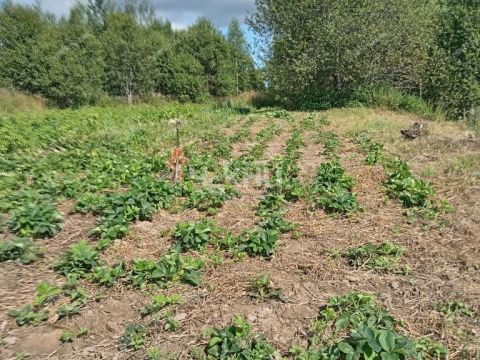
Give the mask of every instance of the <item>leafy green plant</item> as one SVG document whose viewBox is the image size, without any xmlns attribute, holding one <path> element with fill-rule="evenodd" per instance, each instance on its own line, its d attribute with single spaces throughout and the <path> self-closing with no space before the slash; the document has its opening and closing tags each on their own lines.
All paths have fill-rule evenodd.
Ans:
<svg viewBox="0 0 480 360">
<path fill-rule="evenodd" d="M 342 255 L 347 259 L 350 265 L 356 267 L 364 267 L 370 269 L 389 271 L 394 270 L 398 262 L 405 252 L 405 249 L 392 242 L 384 242 L 378 245 L 372 244 L 368 244 L 350 249 Z"/>
<path fill-rule="evenodd" d="M 414 177 L 407 163 L 397 159 L 393 159 L 385 164 L 387 171 L 387 179 L 385 182 L 385 186 L 389 195 L 402 201 L 403 206 L 407 208 L 418 207 L 427 207 L 431 205 L 429 198 L 435 194 L 431 185 Z"/>
<path fill-rule="evenodd" d="M 8 312 L 8 315 L 15 318 L 17 325 L 21 326 L 26 325 L 32 325 L 36 326 L 43 322 L 47 320 L 49 315 L 45 312 L 39 312 L 35 311 L 31 305 L 25 305 L 22 309 L 18 310 L 12 310 Z"/>
<path fill-rule="evenodd" d="M 163 257 L 160 261 L 156 262 L 151 260 L 133 260 L 132 269 L 128 275 L 130 280 L 135 286 L 144 287 L 149 284 L 161 286 L 165 286 L 169 283 L 174 282 L 183 282 L 191 285 L 198 286 L 201 282 L 199 270 L 204 267 L 204 261 L 188 257 L 184 257 L 176 252 Z"/>
<path fill-rule="evenodd" d="M 37 291 L 37 295 L 35 299 L 34 303 L 36 307 L 44 305 L 47 303 L 55 301 L 62 293 L 62 289 L 57 287 L 53 286 L 47 282 L 43 282 L 38 285 L 36 289 Z"/>
<path fill-rule="evenodd" d="M 458 301 L 451 301 L 438 305 L 437 310 L 449 317 L 455 316 L 468 317 L 472 318 L 475 317 L 476 313 L 470 306 L 462 302 Z"/>
<path fill-rule="evenodd" d="M 374 142 L 365 132 L 360 134 L 354 135 L 354 141 L 359 145 L 361 149 L 366 155 L 365 164 L 370 165 L 374 165 L 381 162 L 384 149 L 384 147 L 382 144 Z"/>
<path fill-rule="evenodd" d="M 340 163 L 336 161 L 321 164 L 318 170 L 312 186 L 310 190 L 310 197 L 315 207 L 322 208 L 327 212 L 345 214 L 355 212 L 361 209 L 358 203 L 356 196 L 352 191 L 354 184 L 354 179 L 346 175 L 344 170 Z"/>
<path fill-rule="evenodd" d="M 0 241 L 0 262 L 9 261 L 17 261 L 23 264 L 30 264 L 36 261 L 40 257 L 44 255 L 44 249 L 34 244 L 31 240 L 23 238 L 16 238 L 12 240 Z"/>
<path fill-rule="evenodd" d="M 144 346 L 147 333 L 147 329 L 143 326 L 138 324 L 133 323 L 128 325 L 123 334 L 119 340 L 121 347 L 134 350 L 140 350 Z"/>
<path fill-rule="evenodd" d="M 89 279 L 93 280 L 101 285 L 109 287 L 113 286 L 118 280 L 126 275 L 126 267 L 124 263 L 119 263 L 112 267 L 104 266 L 98 266 L 94 268 L 92 272 L 89 276 Z"/>
<path fill-rule="evenodd" d="M 40 238 L 51 237 L 57 233 L 62 227 L 62 223 L 63 219 L 62 215 L 52 204 L 43 202 L 35 202 L 27 202 L 11 211 L 10 215 L 9 228 L 20 236 Z"/>
<path fill-rule="evenodd" d="M 215 211 L 223 206 L 226 201 L 232 199 L 237 196 L 238 193 L 231 187 L 226 187 L 225 189 L 209 188 L 205 188 L 201 190 L 194 191 L 189 194 L 188 200 L 186 206 L 190 208 L 196 209 L 200 211 L 206 211 L 210 213 L 215 213 Z"/>
<path fill-rule="evenodd" d="M 397 330 L 395 319 L 389 315 L 387 311 L 375 303 L 375 299 L 372 295 L 360 293 L 351 293 L 346 295 L 333 297 L 329 299 L 326 306 L 321 310 L 318 318 L 314 323 L 312 328 L 313 336 L 307 349 L 299 347 L 293 348 L 291 352 L 295 355 L 296 359 L 308 360 L 313 359 L 370 359 L 377 360 L 394 359 L 398 360 L 415 359 L 420 360 L 429 347 L 422 343 L 422 338 L 416 341 L 411 339 Z"/>
<path fill-rule="evenodd" d="M 243 233 L 240 237 L 239 242 L 239 250 L 243 251 L 252 256 L 270 257 L 274 254 L 279 235 L 277 231 L 271 230 L 258 229 Z"/>
<path fill-rule="evenodd" d="M 175 319 L 174 314 L 170 312 L 167 312 L 164 316 L 164 327 L 163 325 L 164 330 L 170 332 L 174 332 L 178 330 L 180 326 L 180 322 L 179 321 Z"/>
<path fill-rule="evenodd" d="M 67 318 L 71 317 L 80 313 L 80 312 L 87 302 L 87 297 L 85 289 L 78 286 L 78 276 L 73 274 L 68 276 L 68 281 L 63 287 L 63 291 L 64 295 L 70 298 L 70 303 L 67 303 L 60 306 L 58 310 L 58 314 L 60 318 Z"/>
<path fill-rule="evenodd" d="M 204 249 L 206 245 L 210 242 L 215 230 L 214 224 L 211 221 L 203 220 L 195 223 L 183 222 L 178 224 L 174 230 L 173 239 L 175 248 L 181 251 L 195 250 L 199 251 Z"/>
<path fill-rule="evenodd" d="M 248 289 L 248 293 L 251 298 L 256 299 L 262 301 L 267 299 L 276 300 L 283 302 L 287 302 L 288 298 L 284 294 L 282 290 L 273 286 L 270 279 L 267 275 L 262 275 L 250 281 L 250 284 Z"/>
<path fill-rule="evenodd" d="M 79 242 L 79 243 L 72 245 L 66 253 L 61 261 L 54 265 L 54 269 L 65 276 L 69 276 L 74 275 L 80 277 L 85 277 L 90 273 L 98 266 L 101 265 L 98 252 L 84 240 Z"/>
<path fill-rule="evenodd" d="M 251 326 L 240 317 L 236 316 L 232 324 L 223 329 L 214 328 L 206 331 L 204 335 L 209 339 L 208 343 L 204 351 L 208 359 L 241 359 L 245 360 L 262 359 L 275 359 L 275 350 L 266 340 L 265 335 L 253 335 Z"/>
<path fill-rule="evenodd" d="M 443 345 L 427 337 L 425 337 L 416 341 L 416 350 L 421 353 L 426 355 L 434 359 L 446 359 L 448 353 L 448 349 Z"/>
<path fill-rule="evenodd" d="M 145 306 L 142 312 L 142 316 L 146 316 L 154 314 L 159 312 L 165 308 L 172 305 L 176 305 L 182 303 L 184 299 L 180 295 L 176 294 L 168 296 L 161 294 L 154 297 L 152 303 Z"/>
<path fill-rule="evenodd" d="M 62 343 L 70 343 L 74 341 L 75 339 L 88 335 L 91 331 L 87 328 L 80 328 L 78 331 L 66 330 L 61 335 L 60 339 Z"/>
</svg>

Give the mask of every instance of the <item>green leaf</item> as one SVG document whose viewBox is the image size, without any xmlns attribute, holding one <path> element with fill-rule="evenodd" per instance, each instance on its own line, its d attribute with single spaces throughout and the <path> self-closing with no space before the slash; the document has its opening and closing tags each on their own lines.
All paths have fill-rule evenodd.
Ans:
<svg viewBox="0 0 480 360">
<path fill-rule="evenodd" d="M 338 344 L 338 348 L 342 353 L 347 354 L 355 354 L 355 350 L 354 349 L 351 345 L 346 342 L 342 342 Z"/>
<path fill-rule="evenodd" d="M 395 336 L 392 332 L 388 331 L 384 330 L 386 331 L 381 331 L 379 338 L 379 342 L 382 347 L 386 352 L 390 352 L 394 350 L 395 348 Z"/>
</svg>

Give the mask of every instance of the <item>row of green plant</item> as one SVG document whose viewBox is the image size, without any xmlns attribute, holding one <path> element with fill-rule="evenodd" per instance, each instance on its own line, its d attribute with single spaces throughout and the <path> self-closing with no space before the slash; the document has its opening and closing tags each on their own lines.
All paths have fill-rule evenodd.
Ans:
<svg viewBox="0 0 480 360">
<path fill-rule="evenodd" d="M 37 287 L 37 295 L 33 303 L 24 306 L 20 309 L 16 310 L 12 310 L 7 314 L 14 318 L 19 326 L 28 325 L 32 325 L 36 326 L 49 319 L 50 313 L 46 308 L 60 303 L 61 305 L 56 307 L 56 313 L 58 319 L 71 317 L 78 314 L 87 302 L 87 298 L 86 291 L 82 288 L 78 286 L 78 278 L 75 276 L 69 276 L 67 282 L 61 288 L 54 286 L 49 283 L 45 282 L 40 283 Z M 59 301 L 64 299 L 67 301 Z"/>
<path fill-rule="evenodd" d="M 335 160 L 320 164 L 315 178 L 309 192 L 310 201 L 315 208 L 320 208 L 328 213 L 339 214 L 347 214 L 356 212 L 361 210 L 358 200 L 355 193 L 353 193 L 353 189 L 355 182 L 353 178 L 347 175 L 339 160 Z"/>
<path fill-rule="evenodd" d="M 386 172 L 386 178 L 384 185 L 388 195 L 392 198 L 400 200 L 404 208 L 408 209 L 406 214 L 410 217 L 420 216 L 427 219 L 434 219 L 440 214 L 449 212 L 453 210 L 446 200 L 436 203 L 433 199 L 435 192 L 431 184 L 420 179 L 415 176 L 409 166 L 408 163 L 396 157 L 391 156 L 384 152 L 383 145 L 375 142 L 365 133 L 354 135 L 354 140 L 366 155 L 365 163 L 370 165 L 379 164 L 383 166 Z"/>
<path fill-rule="evenodd" d="M 294 129 L 292 135 L 287 144 L 283 155 L 275 157 L 268 165 L 270 172 L 270 177 L 267 183 L 267 190 L 265 195 L 261 198 L 257 212 L 260 219 L 257 229 L 251 231 L 246 233 L 242 236 L 242 243 L 240 249 L 254 256 L 270 257 L 274 254 L 280 234 L 289 232 L 295 229 L 294 224 L 284 219 L 285 211 L 285 206 L 288 201 L 296 201 L 303 195 L 304 191 L 303 187 L 298 179 L 299 170 L 298 163 L 300 156 L 300 148 L 304 145 L 300 129 Z"/>
<path fill-rule="evenodd" d="M 319 127 L 317 138 L 318 142 L 323 144 L 325 149 L 324 154 L 330 161 L 321 164 L 318 168 L 316 176 L 309 190 L 309 201 L 313 204 L 314 208 L 318 208 L 322 209 L 328 213 L 339 214 L 347 214 L 356 212 L 361 210 L 357 197 L 353 190 L 355 183 L 354 179 L 346 174 L 345 170 L 336 151 L 343 146 L 337 135 L 330 131 L 324 131 Z"/>
<path fill-rule="evenodd" d="M 412 338 L 401 329 L 401 323 L 393 318 L 387 310 L 377 304 L 375 299 L 372 295 L 360 293 L 352 293 L 330 298 L 313 323 L 308 333 L 310 335 L 307 347 L 295 346 L 291 348 L 289 354 L 282 354 L 271 345 L 263 334 L 254 334 L 251 326 L 242 317 L 236 316 L 230 325 L 224 328 L 212 328 L 205 331 L 203 335 L 206 340 L 206 345 L 195 347 L 191 352 L 191 358 L 199 360 L 228 359 L 240 359 L 247 360 L 291 358 L 298 360 L 383 360 L 390 359 L 395 360 L 418 359 L 444 359 L 448 353 L 445 347 L 429 338 Z"/>
<path fill-rule="evenodd" d="M 394 360 L 432 358 L 442 358 L 446 356 L 447 350 L 441 345 L 427 338 L 414 339 L 401 330 L 401 323 L 393 318 L 385 308 L 378 306 L 373 295 L 359 293 L 351 293 L 346 295 L 333 297 L 328 300 L 327 305 L 321 310 L 317 319 L 312 323 L 311 336 L 308 348 L 294 347 L 292 353 L 296 359 L 302 360 L 311 359 L 364 359 L 381 360 L 390 359 Z"/>
<path fill-rule="evenodd" d="M 93 281 L 105 286 L 113 286 L 119 279 L 126 278 L 127 282 L 137 287 L 142 288 L 152 285 L 163 287 L 171 283 L 182 282 L 197 286 L 201 283 L 200 275 L 199 271 L 204 267 L 204 261 L 200 259 L 196 259 L 192 257 L 185 257 L 176 252 L 172 252 L 162 258 L 158 261 L 139 259 L 135 259 L 128 265 L 122 263 L 109 267 L 100 259 L 98 251 L 85 241 L 72 245 L 60 261 L 53 267 L 56 271 L 67 277 L 75 276 L 81 279 L 85 279 Z"/>
</svg>

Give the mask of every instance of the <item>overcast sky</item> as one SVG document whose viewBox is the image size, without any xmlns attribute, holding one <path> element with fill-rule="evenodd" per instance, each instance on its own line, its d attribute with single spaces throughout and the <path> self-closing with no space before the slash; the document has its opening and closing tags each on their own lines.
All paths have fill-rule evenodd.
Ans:
<svg viewBox="0 0 480 360">
<path fill-rule="evenodd" d="M 232 17 L 238 17 L 242 22 L 248 11 L 253 12 L 254 8 L 254 0 L 152 0 L 156 12 L 159 17 L 168 18 L 172 23 L 175 28 L 183 28 L 191 24 L 199 17 L 204 16 L 212 20 L 218 26 L 223 28 L 227 26 Z M 77 1 L 73 0 L 41 0 L 44 8 L 58 15 L 63 15 L 68 14 L 68 10 Z M 31 4 L 35 0 L 17 0 L 17 2 Z"/>
</svg>

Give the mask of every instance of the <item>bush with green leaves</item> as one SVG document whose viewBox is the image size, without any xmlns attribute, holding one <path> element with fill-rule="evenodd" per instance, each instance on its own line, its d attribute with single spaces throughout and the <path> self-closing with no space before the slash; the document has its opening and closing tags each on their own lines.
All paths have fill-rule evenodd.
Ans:
<svg viewBox="0 0 480 360">
<path fill-rule="evenodd" d="M 38 258 L 43 256 L 44 252 L 44 249 L 34 244 L 30 239 L 20 238 L 16 238 L 11 240 L 0 241 L 0 262 L 9 261 L 16 261 L 26 265 L 35 262 Z"/>
<path fill-rule="evenodd" d="M 258 359 L 267 360 L 276 358 L 276 352 L 272 345 L 268 343 L 265 336 L 260 334 L 255 336 L 252 332 L 252 328 L 243 318 L 236 316 L 232 324 L 223 329 L 215 328 L 206 331 L 204 335 L 208 340 L 208 344 L 204 350 L 204 355 L 209 359 L 228 359 L 251 360 Z"/>
<path fill-rule="evenodd" d="M 368 244 L 358 247 L 351 248 L 346 252 L 343 255 L 348 261 L 351 266 L 370 269 L 388 271 L 395 270 L 397 263 L 404 254 L 406 250 L 394 242 L 384 242 L 378 245 L 372 244 Z"/>
<path fill-rule="evenodd" d="M 65 276 L 76 276 L 80 278 L 85 278 L 89 274 L 97 267 L 102 264 L 99 258 L 99 253 L 85 240 L 83 240 L 78 243 L 71 246 L 60 261 L 53 266 L 55 270 Z"/>
<path fill-rule="evenodd" d="M 10 216 L 9 225 L 10 229 L 20 236 L 39 238 L 52 237 L 62 228 L 63 216 L 52 204 L 44 202 L 28 201 L 11 211 Z"/>
<path fill-rule="evenodd" d="M 150 284 L 162 287 L 164 287 L 173 282 L 181 282 L 196 286 L 201 285 L 201 280 L 199 270 L 204 267 L 204 261 L 190 257 L 185 257 L 175 252 L 165 256 L 159 261 L 137 259 L 133 261 L 131 270 L 128 275 L 129 280 L 134 285 L 143 288 Z"/>
</svg>

